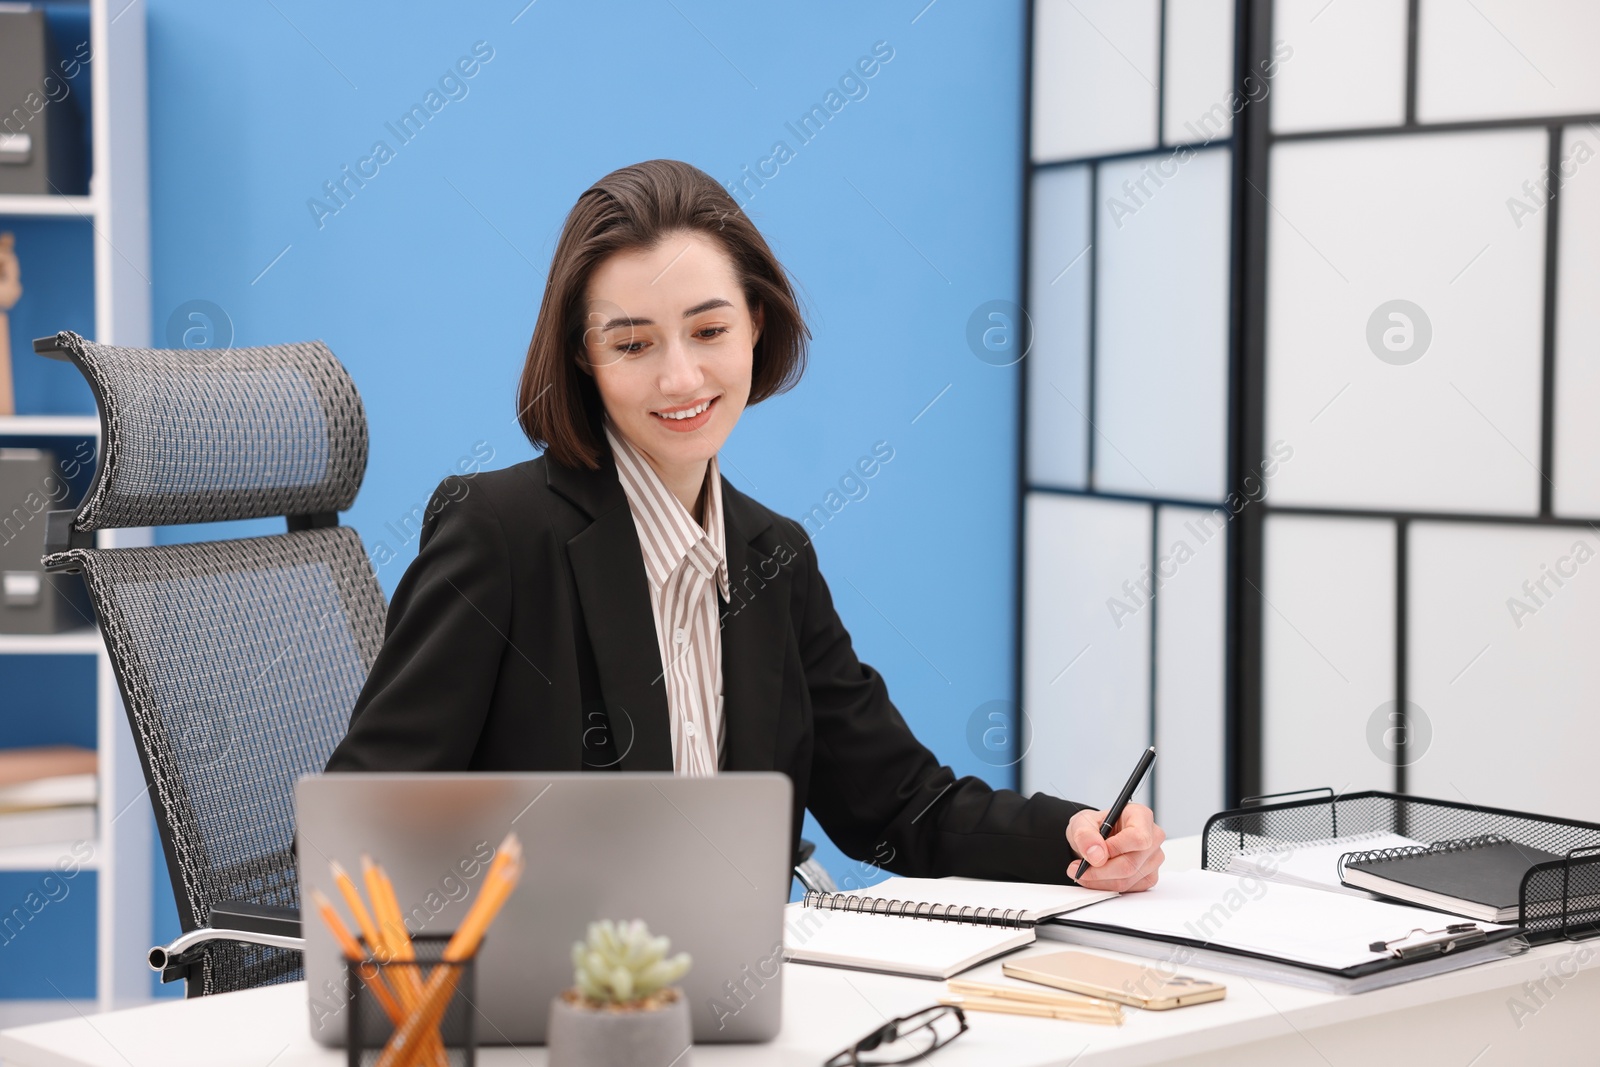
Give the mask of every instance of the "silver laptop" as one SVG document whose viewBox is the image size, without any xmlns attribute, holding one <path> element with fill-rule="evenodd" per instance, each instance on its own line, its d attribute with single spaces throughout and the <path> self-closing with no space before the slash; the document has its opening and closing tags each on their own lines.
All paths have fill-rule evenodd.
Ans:
<svg viewBox="0 0 1600 1067">
<path fill-rule="evenodd" d="M 311 1032 L 322 1045 L 343 1045 L 347 1024 L 344 962 L 331 934 L 309 903 L 312 890 L 322 890 L 351 922 L 330 874 L 329 860 L 338 860 L 360 885 L 361 855 L 368 854 L 390 874 L 412 934 L 449 934 L 463 919 L 498 844 L 513 829 L 524 848 L 525 867 L 519 884 L 486 935 L 476 966 L 476 1033 L 479 1044 L 538 1044 L 545 1040 L 549 1000 L 574 983 L 570 949 L 594 919 L 641 919 L 694 961 L 680 984 L 688 996 L 696 1043 L 770 1040 L 780 1028 L 783 909 L 790 892 L 791 782 L 781 773 L 731 773 L 695 778 L 653 773 L 471 773 L 346 773 L 304 777 L 296 784 L 297 838 Z"/>
</svg>

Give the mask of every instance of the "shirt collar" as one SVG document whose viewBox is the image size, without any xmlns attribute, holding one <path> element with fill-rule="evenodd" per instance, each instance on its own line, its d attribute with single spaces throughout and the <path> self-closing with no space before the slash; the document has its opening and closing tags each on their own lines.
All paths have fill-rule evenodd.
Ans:
<svg viewBox="0 0 1600 1067">
<path fill-rule="evenodd" d="M 608 415 L 602 423 L 616 463 L 619 477 L 639 531 L 645 565 L 653 587 L 660 588 L 686 556 L 703 575 L 713 577 L 723 601 L 732 599 L 725 551 L 726 541 L 719 462 L 715 455 L 708 461 L 704 527 L 694 521 L 693 516 L 664 484 L 647 459 L 614 426 Z"/>
</svg>

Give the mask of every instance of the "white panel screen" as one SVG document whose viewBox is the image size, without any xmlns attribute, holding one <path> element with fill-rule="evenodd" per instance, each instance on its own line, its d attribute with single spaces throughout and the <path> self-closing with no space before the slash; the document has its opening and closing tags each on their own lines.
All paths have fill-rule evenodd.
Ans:
<svg viewBox="0 0 1600 1067">
<path fill-rule="evenodd" d="M 1369 722 L 1395 694 L 1395 527 L 1389 521 L 1276 515 L 1266 519 L 1264 540 L 1262 783 L 1265 793 L 1329 786 L 1336 791 L 1394 788 L 1392 760 L 1383 748 L 1368 745 Z"/>
<path fill-rule="evenodd" d="M 1098 201 L 1096 336 L 1095 487 L 1101 490 L 1209 501 L 1220 500 L 1225 490 L 1229 287 L 1230 150 L 1214 148 L 1202 151 L 1141 157 L 1101 165 Z"/>
<path fill-rule="evenodd" d="M 1274 132 L 1286 132 L 1396 125 L 1404 121 L 1408 3 L 1401 0 L 1276 0 L 1273 12 L 1274 58 L 1277 64 L 1270 91 L 1270 113 Z"/>
<path fill-rule="evenodd" d="M 1028 479 L 1031 483 L 1081 489 L 1086 485 L 1088 388 L 1087 366 L 1089 281 L 1094 262 L 1090 250 L 1090 171 L 1087 165 L 1041 170 L 1034 174 L 1031 214 L 1029 312 L 1033 325 L 1033 347 L 1027 359 L 1028 447 Z"/>
<path fill-rule="evenodd" d="M 1569 128 L 1564 139 L 1559 218 L 1554 434 L 1553 506 L 1557 513 L 1571 515 L 1600 515 L 1600 420 L 1594 416 L 1600 409 L 1600 302 L 1594 298 L 1600 291 L 1600 205 L 1600 134 L 1591 126 Z"/>
<path fill-rule="evenodd" d="M 1027 581 L 1024 626 L 1024 710 L 1032 726 L 1031 744 L 1023 761 L 1022 778 L 1024 792 L 1042 791 L 1092 804 L 1108 804 L 1116 796 L 1149 736 L 1150 607 L 1139 585 L 1149 581 L 1151 511 L 1146 505 L 1036 493 L 1028 496 L 1025 521 Z M 1148 783 L 1139 798 L 1147 803 Z"/>
<path fill-rule="evenodd" d="M 1538 509 L 1544 237 L 1542 223 L 1512 217 L 1506 199 L 1544 171 L 1548 140 L 1544 130 L 1509 130 L 1280 144 L 1272 154 L 1267 295 L 1267 439 L 1287 441 L 1296 451 L 1274 480 L 1274 502 L 1357 507 L 1533 514 Z"/>
<path fill-rule="evenodd" d="M 1600 820 L 1600 794 L 1595 787 L 1593 754 L 1600 745 L 1600 717 L 1594 714 L 1595 694 L 1600 691 L 1600 658 L 1594 655 L 1595 634 L 1600 634 L 1600 537 L 1591 528 L 1551 528 L 1417 523 L 1410 529 L 1408 694 L 1432 726 L 1427 748 L 1409 769 L 1408 790 L 1424 795 L 1587 820 Z"/>
<path fill-rule="evenodd" d="M 1417 113 L 1419 121 L 1432 122 L 1600 112 L 1600 65 L 1595 62 L 1594 48 L 1600 40 L 1600 5 L 1589 0 L 1422 0 L 1419 18 Z"/>
<path fill-rule="evenodd" d="M 1156 606 L 1155 741 L 1160 757 L 1155 765 L 1157 818 L 1170 837 L 1200 833 L 1207 818 L 1224 806 L 1225 728 L 1224 711 L 1224 677 L 1228 511 L 1165 507 L 1157 509 L 1157 571 L 1160 581 Z"/>
<path fill-rule="evenodd" d="M 1166 7 L 1165 66 L 1163 120 L 1163 142 L 1170 144 L 1200 144 L 1230 136 L 1235 99 L 1230 92 L 1233 80 L 1234 0 L 1168 0 Z"/>
<path fill-rule="evenodd" d="M 1152 147 L 1156 142 L 1159 24 L 1159 0 L 1038 0 L 1035 9 L 1033 68 L 1032 150 L 1035 161 L 1073 159 Z"/>
</svg>

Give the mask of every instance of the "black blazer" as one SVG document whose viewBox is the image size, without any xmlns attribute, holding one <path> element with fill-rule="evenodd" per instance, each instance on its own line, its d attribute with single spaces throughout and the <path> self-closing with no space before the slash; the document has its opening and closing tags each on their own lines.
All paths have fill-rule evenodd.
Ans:
<svg viewBox="0 0 1600 1067">
<path fill-rule="evenodd" d="M 327 770 L 672 770 L 668 708 L 646 574 L 633 517 L 613 462 L 606 454 L 598 471 L 572 469 L 542 457 L 500 470 L 446 478 L 432 496 L 421 529 L 419 554 L 404 574 L 388 609 L 385 640 L 353 711 L 349 730 L 328 761 Z M 731 602 L 721 604 L 726 770 L 780 770 L 791 778 L 796 802 L 791 837 L 797 847 L 805 807 L 845 854 L 909 876 L 958 875 L 1044 882 L 1067 882 L 1066 824 L 1082 806 L 1039 793 L 1029 798 L 953 773 L 917 740 L 893 704 L 878 673 L 857 659 L 803 528 L 738 491 L 722 479 Z"/>
</svg>

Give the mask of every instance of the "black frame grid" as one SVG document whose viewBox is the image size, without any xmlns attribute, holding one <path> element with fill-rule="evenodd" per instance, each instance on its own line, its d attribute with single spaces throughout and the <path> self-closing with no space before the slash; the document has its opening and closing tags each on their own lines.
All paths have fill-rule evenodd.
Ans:
<svg viewBox="0 0 1600 1067">
<path fill-rule="evenodd" d="M 1103 491 L 1096 486 L 1098 324 L 1097 320 L 1100 170 L 1101 165 L 1180 151 L 1229 151 L 1234 156 L 1231 198 L 1237 216 L 1239 177 L 1238 147 L 1241 117 L 1253 108 L 1247 105 L 1235 114 L 1228 136 L 1201 143 L 1165 139 L 1168 2 L 1160 0 L 1157 12 L 1157 46 L 1155 144 L 1143 148 L 1035 162 L 1032 149 L 1033 88 L 1036 0 L 1027 0 L 1022 67 L 1024 165 L 1022 169 L 1020 287 L 1025 305 L 1031 293 L 1030 259 L 1034 211 L 1033 190 L 1037 173 L 1056 169 L 1085 167 L 1087 174 L 1089 276 L 1086 296 L 1084 489 L 1033 483 L 1028 467 L 1029 395 L 1025 370 L 1018 390 L 1017 433 L 1016 587 L 1014 681 L 1020 707 L 1025 690 L 1024 649 L 1026 642 L 1026 508 L 1031 495 L 1048 494 L 1146 505 L 1150 527 L 1150 569 L 1155 574 L 1160 551 L 1158 534 L 1162 507 L 1223 508 L 1222 501 Z M 1147 731 L 1153 744 L 1157 728 L 1158 633 L 1161 600 L 1153 580 L 1147 614 L 1149 658 L 1147 712 Z M 1237 798 L 1231 705 L 1231 653 L 1224 671 L 1225 753 L 1224 802 L 1231 803 Z M 1237 388 L 1236 313 L 1239 303 L 1237 284 L 1230 284 L 1228 387 L 1230 407 Z M 1234 472 L 1235 433 L 1230 421 L 1228 436 L 1228 484 L 1239 484 Z M 1231 600 L 1234 544 L 1238 530 L 1230 523 L 1227 598 Z M 1241 260 L 1237 232 L 1230 235 L 1230 268 L 1236 271 Z M 1239 86 L 1242 50 L 1237 39 L 1234 46 L 1235 88 Z M 1147 781 L 1153 808 L 1157 801 L 1157 778 L 1153 774 Z"/>
<path fill-rule="evenodd" d="M 1234 89 L 1247 101 L 1235 115 L 1230 135 L 1204 145 L 1182 145 L 1165 141 L 1167 4 L 1160 3 L 1157 141 L 1151 148 L 1035 163 L 1031 155 L 1035 3 L 1029 0 L 1025 33 L 1021 285 L 1025 301 L 1030 291 L 1034 175 L 1045 169 L 1085 165 L 1090 177 L 1090 243 L 1096 245 L 1100 165 L 1177 149 L 1227 146 L 1233 154 L 1231 201 L 1227 484 L 1240 487 L 1265 456 L 1266 402 L 1266 294 L 1271 150 L 1276 144 L 1387 136 L 1544 128 L 1548 135 L 1541 357 L 1539 505 L 1536 515 L 1246 503 L 1229 524 L 1225 617 L 1225 799 L 1230 805 L 1262 791 L 1264 526 L 1269 515 L 1383 519 L 1395 525 L 1395 699 L 1403 727 L 1408 690 L 1409 540 L 1412 522 L 1595 528 L 1592 519 L 1555 515 L 1553 497 L 1557 298 L 1561 215 L 1560 166 L 1565 130 L 1573 125 L 1600 124 L 1600 112 L 1425 123 L 1417 121 L 1420 0 L 1408 0 L 1404 116 L 1400 125 L 1343 128 L 1275 134 L 1270 127 L 1271 93 L 1254 100 L 1243 90 L 1272 60 L 1273 0 L 1235 0 Z M 1095 483 L 1095 397 L 1098 356 L 1096 272 L 1091 261 L 1088 301 L 1086 469 L 1083 490 L 1031 483 L 1028 467 L 1028 387 L 1024 375 L 1018 398 L 1017 590 L 1015 678 L 1017 693 L 1024 693 L 1026 566 L 1025 511 L 1030 494 L 1047 493 L 1147 504 L 1155 531 L 1161 506 L 1205 506 L 1209 502 L 1101 491 Z M 1150 730 L 1155 731 L 1159 595 L 1150 601 Z M 1398 761 L 1393 769 L 1395 792 L 1407 791 L 1406 768 Z"/>
<path fill-rule="evenodd" d="M 1392 522 L 1395 530 L 1395 712 L 1399 729 L 1406 730 L 1409 704 L 1410 536 L 1412 522 L 1457 523 L 1486 526 L 1524 525 L 1594 529 L 1592 520 L 1553 514 L 1555 367 L 1560 210 L 1560 166 L 1563 137 L 1568 126 L 1600 122 L 1600 115 L 1588 113 L 1425 123 L 1417 119 L 1420 0 L 1408 0 L 1404 121 L 1399 125 L 1342 128 L 1279 134 L 1270 131 L 1270 103 L 1256 118 L 1265 127 L 1257 183 L 1258 214 L 1266 218 L 1270 149 L 1278 143 L 1304 143 L 1342 139 L 1544 128 L 1548 137 L 1546 176 L 1549 197 L 1544 207 L 1544 243 L 1540 407 L 1539 507 L 1536 515 L 1326 506 L 1289 506 L 1264 502 L 1254 523 L 1258 537 L 1262 519 L 1272 515 L 1381 519 Z M 1259 792 L 1260 772 L 1262 633 L 1257 610 L 1257 621 L 1240 639 L 1254 638 L 1254 649 L 1243 648 L 1236 668 L 1254 678 L 1253 697 L 1235 709 L 1242 733 L 1253 743 L 1256 778 L 1251 792 Z M 1260 262 L 1253 275 L 1261 280 L 1244 291 L 1265 324 L 1267 249 L 1264 231 L 1246 247 Z M 1252 48 L 1259 63 L 1271 53 L 1271 0 L 1248 0 L 1243 6 L 1256 6 Z M 1258 368 L 1257 385 L 1265 385 L 1264 331 L 1259 350 L 1247 354 L 1247 362 Z M 1393 768 L 1393 791 L 1407 793 L 1408 779 L 1406 763 L 1397 760 Z M 1264 442 L 1264 405 L 1259 413 L 1256 456 Z M 1249 564 L 1260 575 L 1261 549 L 1259 540 Z"/>
</svg>

